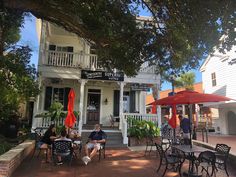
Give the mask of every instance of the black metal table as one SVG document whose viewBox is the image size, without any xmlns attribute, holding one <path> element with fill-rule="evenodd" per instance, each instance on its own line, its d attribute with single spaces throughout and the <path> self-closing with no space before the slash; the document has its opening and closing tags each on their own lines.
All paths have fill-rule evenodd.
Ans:
<svg viewBox="0 0 236 177">
<path fill-rule="evenodd" d="M 200 153 L 206 151 L 210 151 L 214 152 L 216 151 L 212 150 L 202 147 L 194 145 L 190 146 L 191 145 L 174 145 L 171 147 L 182 151 L 187 155 L 188 155 L 188 160 L 190 161 L 189 166 L 189 170 L 188 172 L 183 174 L 184 176 L 199 177 L 203 175 L 199 174 L 195 171 L 194 170 L 194 162 L 196 158 L 195 159 L 194 153 Z"/>
</svg>

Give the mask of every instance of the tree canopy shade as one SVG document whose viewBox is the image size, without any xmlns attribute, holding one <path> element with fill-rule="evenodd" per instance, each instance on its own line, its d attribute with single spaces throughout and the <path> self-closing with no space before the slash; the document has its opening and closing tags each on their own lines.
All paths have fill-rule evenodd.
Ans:
<svg viewBox="0 0 236 177">
<path fill-rule="evenodd" d="M 152 64 L 156 64 L 159 72 L 176 73 L 199 66 L 199 61 L 207 54 L 211 52 L 214 46 L 220 47 L 222 52 L 225 50 L 230 50 L 232 45 L 236 43 L 235 40 L 236 35 L 235 30 L 236 24 L 236 5 L 235 0 L 165 0 L 119 0 L 69 0 L 65 1 L 57 0 L 2 0 L 4 8 L 19 9 L 23 11 L 30 12 L 37 17 L 54 23 L 65 28 L 67 30 L 76 34 L 90 42 L 95 44 L 98 52 L 99 58 L 104 65 L 123 70 L 128 75 L 134 75 L 138 71 L 141 64 L 147 60 Z M 152 19 L 141 23 L 135 18 L 140 14 L 138 10 L 141 6 L 149 11 L 152 15 Z"/>
<path fill-rule="evenodd" d="M 38 84 L 36 80 L 37 75 L 35 66 L 30 64 L 31 53 L 31 49 L 27 46 L 22 46 L 16 45 L 20 38 L 20 28 L 23 24 L 25 14 L 18 10 L 9 9 L 5 9 L 1 11 L 0 22 L 0 57 L 0 122 L 3 118 L 5 120 L 16 114 L 17 114 L 19 104 L 27 100 L 31 97 L 35 97 L 39 92 L 39 88 Z"/>
</svg>

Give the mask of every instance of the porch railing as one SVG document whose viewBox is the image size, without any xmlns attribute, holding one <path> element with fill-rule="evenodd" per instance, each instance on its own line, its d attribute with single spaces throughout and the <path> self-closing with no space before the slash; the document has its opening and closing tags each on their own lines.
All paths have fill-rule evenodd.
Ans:
<svg viewBox="0 0 236 177">
<path fill-rule="evenodd" d="M 51 124 L 55 124 L 57 126 L 63 126 L 64 124 L 64 122 L 65 118 L 60 118 L 54 121 L 51 121 L 51 118 L 34 118 L 33 127 L 34 128 L 38 128 L 47 129 Z M 74 128 L 78 128 L 78 121 L 77 121 L 74 126 Z"/>
<path fill-rule="evenodd" d="M 146 114 L 130 113 L 124 113 L 121 119 L 121 128 L 123 139 L 123 144 L 128 144 L 128 139 L 127 135 L 128 127 L 133 125 L 129 125 L 127 121 L 128 118 L 131 118 L 137 120 L 145 120 L 150 121 L 156 124 L 157 126 L 158 122 L 158 118 L 156 114 Z"/>
<path fill-rule="evenodd" d="M 94 70 L 98 69 L 102 69 L 98 64 L 97 55 L 93 54 L 77 53 L 71 52 L 53 51 L 47 50 L 45 53 L 45 57 L 42 58 L 42 64 L 44 65 L 60 67 L 70 67 L 88 69 Z M 150 67 L 149 62 L 144 62 L 146 63 L 143 63 L 139 72 L 142 73 L 149 73 L 154 74 L 155 72 L 155 66 L 151 65 Z"/>
<path fill-rule="evenodd" d="M 146 114 L 130 113 L 124 113 L 124 119 L 131 118 L 138 120 L 145 120 L 150 121 L 156 124 L 156 126 L 158 122 L 158 118 L 156 114 Z"/>
<path fill-rule="evenodd" d="M 61 67 L 77 67 L 87 69 L 98 69 L 97 56 L 98 55 L 91 54 L 77 53 L 69 52 L 51 51 L 46 51 L 46 54 L 44 58 L 43 59 L 43 63 L 41 64 L 45 65 Z"/>
</svg>

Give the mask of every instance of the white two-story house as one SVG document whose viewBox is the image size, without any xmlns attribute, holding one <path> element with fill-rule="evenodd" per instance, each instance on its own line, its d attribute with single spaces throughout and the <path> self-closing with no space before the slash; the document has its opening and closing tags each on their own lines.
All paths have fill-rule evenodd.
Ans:
<svg viewBox="0 0 236 177">
<path fill-rule="evenodd" d="M 62 103 L 65 111 L 67 108 L 69 88 L 74 88 L 76 95 L 74 109 L 80 112 L 79 119 L 76 125 L 80 133 L 83 129 L 83 125 L 92 125 L 98 123 L 104 126 L 110 126 L 110 117 L 111 115 L 118 118 L 119 122 L 119 128 L 123 135 L 124 139 L 124 143 L 127 143 L 126 132 L 126 118 L 128 115 L 135 116 L 140 116 L 145 119 L 149 119 L 157 121 L 157 115 L 147 115 L 145 108 L 145 98 L 148 87 L 154 86 L 159 88 L 160 84 L 160 76 L 155 73 L 155 66 L 149 66 L 147 62 L 143 64 L 137 76 L 132 78 L 128 77 L 121 71 L 116 71 L 115 69 L 111 72 L 103 68 L 99 67 L 99 59 L 94 48 L 87 43 L 86 41 L 74 34 L 66 31 L 64 29 L 46 21 L 37 20 L 37 26 L 40 44 L 39 57 L 38 64 L 39 80 L 42 91 L 38 97 L 34 107 L 34 115 L 47 111 L 53 101 L 58 101 Z M 37 127 L 48 126 L 44 119 L 34 118 L 32 127 Z"/>
<path fill-rule="evenodd" d="M 236 46 L 234 46 L 231 51 L 230 51 L 225 54 L 223 54 L 216 50 L 213 54 L 209 55 L 201 66 L 200 70 L 202 74 L 203 89 L 205 93 L 210 93 L 225 96 L 236 100 Z M 230 102 L 209 103 L 208 106 L 218 108 L 218 119 L 215 119 L 215 124 L 216 130 L 223 134 L 236 134 L 236 101 L 228 101 Z"/>
</svg>

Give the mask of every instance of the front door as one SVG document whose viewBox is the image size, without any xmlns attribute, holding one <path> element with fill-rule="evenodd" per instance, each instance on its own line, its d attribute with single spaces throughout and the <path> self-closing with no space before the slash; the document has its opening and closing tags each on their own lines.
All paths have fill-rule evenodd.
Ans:
<svg viewBox="0 0 236 177">
<path fill-rule="evenodd" d="M 100 105 L 101 95 L 101 91 L 97 89 L 90 89 L 88 90 L 87 107 L 87 124 L 88 124 L 92 125 L 97 124 L 99 123 L 100 115 Z"/>
</svg>

